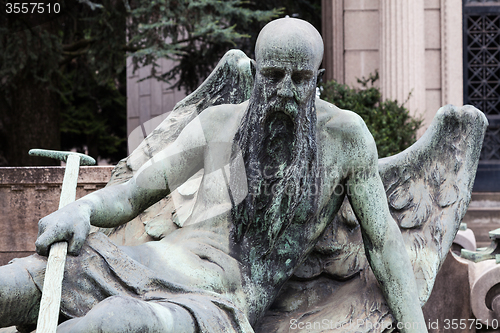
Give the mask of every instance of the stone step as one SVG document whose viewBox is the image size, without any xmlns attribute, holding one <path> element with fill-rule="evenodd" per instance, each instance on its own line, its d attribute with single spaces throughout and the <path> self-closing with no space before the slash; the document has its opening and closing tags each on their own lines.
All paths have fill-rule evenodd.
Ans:
<svg viewBox="0 0 500 333">
<path fill-rule="evenodd" d="M 470 205 L 464 217 L 463 222 L 468 223 L 494 223 L 492 224 L 498 223 L 500 227 L 500 207 L 472 207 Z"/>
<path fill-rule="evenodd" d="M 473 192 L 471 196 L 471 202 L 476 201 L 494 201 L 499 202 L 499 206 L 500 204 L 500 192 Z"/>
<path fill-rule="evenodd" d="M 478 247 L 484 247 L 489 245 L 490 243 L 488 232 L 495 229 L 500 228 L 500 192 L 473 192 L 471 198 L 471 202 L 463 221 L 474 233 Z"/>
</svg>

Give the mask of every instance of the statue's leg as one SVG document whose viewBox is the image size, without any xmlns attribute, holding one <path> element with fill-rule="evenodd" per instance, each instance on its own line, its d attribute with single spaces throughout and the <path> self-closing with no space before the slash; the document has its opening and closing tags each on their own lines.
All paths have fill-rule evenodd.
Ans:
<svg viewBox="0 0 500 333">
<path fill-rule="evenodd" d="M 192 317 L 188 311 L 180 306 L 169 303 L 162 305 L 152 302 L 147 302 L 129 297 L 119 296 L 113 296 L 104 300 L 97 305 L 82 318 L 77 318 L 67 321 L 59 326 L 57 332 L 60 333 L 98 332 L 109 333 L 148 332 L 152 333 L 156 332 L 161 333 L 173 332 L 178 333 L 194 333 L 196 326 Z"/>
<path fill-rule="evenodd" d="M 41 296 L 41 293 L 24 267 L 28 264 L 31 258 L 27 257 L 28 258 L 16 259 L 13 263 L 0 267 L 0 327 L 7 327 L 15 325 L 25 325 L 36 324 Z"/>
</svg>

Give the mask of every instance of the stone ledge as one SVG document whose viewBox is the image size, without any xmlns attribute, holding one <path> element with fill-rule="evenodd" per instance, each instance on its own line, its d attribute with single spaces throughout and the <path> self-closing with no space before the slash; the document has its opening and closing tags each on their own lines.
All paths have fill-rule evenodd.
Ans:
<svg viewBox="0 0 500 333">
<path fill-rule="evenodd" d="M 491 242 L 488 235 L 489 231 L 496 229 L 500 227 L 500 192 L 472 192 L 471 201 L 463 221 L 474 233 L 476 239 L 477 247 L 487 247 Z"/>
<path fill-rule="evenodd" d="M 65 170 L 65 167 L 59 167 L 4 167 L 0 168 L 0 187 L 15 185 L 29 185 L 42 184 L 46 186 L 62 184 Z M 110 177 L 113 166 L 82 166 L 79 170 L 78 182 L 80 187 L 83 184 L 98 184 L 107 183 Z"/>
<path fill-rule="evenodd" d="M 59 199 L 65 168 L 61 167 L 1 167 L 0 172 L 0 231 L 0 265 L 5 264 L 13 258 L 25 256 L 34 252 L 35 248 L 34 243 L 38 235 L 38 220 L 58 209 Z M 105 186 L 110 177 L 113 166 L 91 166 L 80 168 L 76 195 L 77 199 Z"/>
</svg>

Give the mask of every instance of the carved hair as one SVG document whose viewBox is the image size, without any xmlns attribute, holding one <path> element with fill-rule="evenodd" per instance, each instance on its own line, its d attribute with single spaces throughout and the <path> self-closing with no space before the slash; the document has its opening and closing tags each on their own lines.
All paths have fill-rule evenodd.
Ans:
<svg viewBox="0 0 500 333">
<path fill-rule="evenodd" d="M 316 209 L 317 205 L 317 191 L 319 187 L 317 176 L 316 114 L 314 104 L 314 97 L 309 100 L 305 110 L 299 110 L 297 119 L 293 121 L 281 112 L 275 112 L 277 108 L 284 107 L 279 99 L 273 99 L 267 104 L 259 103 L 258 98 L 251 98 L 249 105 L 235 138 L 236 150 L 241 149 L 248 182 L 249 193 L 245 199 L 232 210 L 235 238 L 239 242 L 246 233 L 261 238 L 264 248 L 263 254 L 269 253 L 274 246 L 276 241 L 293 221 L 305 223 Z M 300 221 L 296 218 L 301 215 Z"/>
</svg>

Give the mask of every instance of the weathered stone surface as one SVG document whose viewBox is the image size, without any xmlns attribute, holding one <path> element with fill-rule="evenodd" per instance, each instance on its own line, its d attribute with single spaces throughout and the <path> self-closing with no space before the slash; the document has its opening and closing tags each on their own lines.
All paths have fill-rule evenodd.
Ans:
<svg viewBox="0 0 500 333">
<path fill-rule="evenodd" d="M 429 328 L 429 333 L 453 333 L 459 331 L 463 333 L 475 333 L 475 322 L 472 326 L 470 321 L 474 320 L 470 302 L 469 265 L 462 260 L 458 259 L 450 252 L 449 252 L 436 278 L 433 290 L 427 302 L 423 308 L 424 315 Z M 460 320 L 465 321 L 467 326 L 458 330 L 453 328 L 452 323 L 456 322 L 460 323 Z"/>
</svg>

